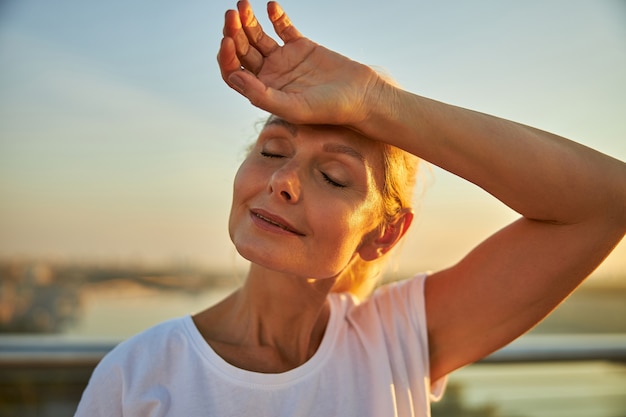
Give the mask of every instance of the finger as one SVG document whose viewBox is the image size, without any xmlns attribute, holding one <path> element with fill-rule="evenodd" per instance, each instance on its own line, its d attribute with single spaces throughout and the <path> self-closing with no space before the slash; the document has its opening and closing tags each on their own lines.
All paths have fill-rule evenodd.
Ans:
<svg viewBox="0 0 626 417">
<path fill-rule="evenodd" d="M 218 64 L 220 68 L 221 74 L 223 79 L 228 83 L 228 76 L 232 73 L 237 71 L 241 71 L 241 63 L 236 55 L 234 41 L 230 38 L 223 38 L 218 53 L 217 58 Z"/>
<path fill-rule="evenodd" d="M 253 96 L 258 95 L 259 88 L 264 89 L 264 87 L 259 87 L 260 82 L 255 75 L 242 69 L 241 64 L 235 52 L 235 48 L 234 41 L 230 38 L 225 37 L 222 40 L 217 58 L 223 80 L 232 88 L 247 97 L 247 90 L 252 91 Z M 252 88 L 248 87 L 252 84 Z"/>
<path fill-rule="evenodd" d="M 234 10 L 228 10 L 225 17 L 224 34 L 225 37 L 230 38 L 234 41 L 235 52 L 243 67 L 256 74 L 259 72 L 263 65 L 263 55 L 255 48 L 250 43 L 242 27 L 240 17 L 238 12 Z"/>
<path fill-rule="evenodd" d="M 301 33 L 294 27 L 287 15 L 278 3 L 271 0 L 268 4 L 268 15 L 278 36 L 286 43 L 302 37 Z"/>
<path fill-rule="evenodd" d="M 237 5 L 241 21 L 241 23 L 250 43 L 264 56 L 268 56 L 279 47 L 278 43 L 264 32 L 247 0 L 242 0 L 237 3 Z"/>
</svg>

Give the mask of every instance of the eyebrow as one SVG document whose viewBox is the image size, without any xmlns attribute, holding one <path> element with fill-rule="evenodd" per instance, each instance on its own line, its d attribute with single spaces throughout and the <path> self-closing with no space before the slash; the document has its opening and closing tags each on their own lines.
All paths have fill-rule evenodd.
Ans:
<svg viewBox="0 0 626 417">
<path fill-rule="evenodd" d="M 267 122 L 266 122 L 265 126 L 278 125 L 283 127 L 287 129 L 293 136 L 297 136 L 298 130 L 297 126 L 283 119 L 276 116 L 271 116 Z"/>
<path fill-rule="evenodd" d="M 363 155 L 353 148 L 342 144 L 328 143 L 323 146 L 323 149 L 327 152 L 344 154 L 352 157 L 364 163 L 365 159 Z"/>
</svg>

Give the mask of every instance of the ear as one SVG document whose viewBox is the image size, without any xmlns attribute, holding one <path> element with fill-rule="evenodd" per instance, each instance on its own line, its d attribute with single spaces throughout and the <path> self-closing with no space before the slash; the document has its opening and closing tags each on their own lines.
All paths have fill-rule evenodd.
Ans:
<svg viewBox="0 0 626 417">
<path fill-rule="evenodd" d="M 379 258 L 388 252 L 399 242 L 411 225 L 414 215 L 412 210 L 408 208 L 402 210 L 382 231 L 378 229 L 365 236 L 364 240 L 358 251 L 361 258 L 366 261 L 372 261 Z"/>
</svg>

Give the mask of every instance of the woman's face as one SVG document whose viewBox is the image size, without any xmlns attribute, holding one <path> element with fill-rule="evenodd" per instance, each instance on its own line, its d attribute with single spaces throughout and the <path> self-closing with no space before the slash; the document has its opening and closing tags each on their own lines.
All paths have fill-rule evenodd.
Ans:
<svg viewBox="0 0 626 417">
<path fill-rule="evenodd" d="M 309 278 L 326 278 L 338 275 L 358 253 L 366 234 L 376 229 L 380 222 L 381 214 L 380 192 L 377 184 L 382 180 L 382 159 L 379 148 L 374 141 L 368 140 L 345 128 L 325 126 L 294 126 L 274 116 L 261 133 L 255 145 L 239 169 L 235 178 L 233 200 L 229 223 L 230 236 L 238 251 L 244 258 L 270 269 Z"/>
</svg>

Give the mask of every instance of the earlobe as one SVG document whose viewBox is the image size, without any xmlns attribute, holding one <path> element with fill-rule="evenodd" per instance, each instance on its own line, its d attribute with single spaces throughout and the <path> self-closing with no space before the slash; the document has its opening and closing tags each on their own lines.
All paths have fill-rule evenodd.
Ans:
<svg viewBox="0 0 626 417">
<path fill-rule="evenodd" d="M 393 221 L 388 224 L 383 230 L 378 230 L 369 235 L 359 249 L 359 254 L 362 259 L 366 261 L 372 261 L 381 257 L 391 250 L 401 239 L 409 228 L 412 222 L 414 215 L 412 210 L 408 208 L 402 210 Z"/>
</svg>

